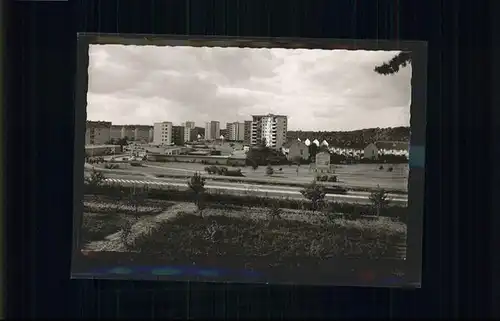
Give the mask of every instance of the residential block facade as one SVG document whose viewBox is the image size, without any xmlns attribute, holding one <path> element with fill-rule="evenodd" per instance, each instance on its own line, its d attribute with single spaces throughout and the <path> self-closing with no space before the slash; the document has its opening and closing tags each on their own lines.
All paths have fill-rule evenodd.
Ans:
<svg viewBox="0 0 500 321">
<path fill-rule="evenodd" d="M 252 125 L 251 140 L 251 145 L 259 145 L 265 142 L 266 146 L 275 149 L 279 149 L 286 143 L 287 133 L 287 116 L 270 114 L 265 115 L 253 115 Z"/>
<path fill-rule="evenodd" d="M 86 121 L 85 141 L 85 145 L 103 145 L 107 143 L 110 139 L 111 133 L 111 122 L 99 121 Z"/>
<path fill-rule="evenodd" d="M 154 123 L 154 127 L 153 142 L 156 145 L 170 145 L 173 143 L 172 139 L 173 129 L 172 122 L 161 122 L 157 123 Z"/>
</svg>

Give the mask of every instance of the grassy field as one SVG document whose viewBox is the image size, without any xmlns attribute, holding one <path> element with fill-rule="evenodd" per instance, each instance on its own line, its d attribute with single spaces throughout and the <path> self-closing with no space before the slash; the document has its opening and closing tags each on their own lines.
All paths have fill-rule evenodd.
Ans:
<svg viewBox="0 0 500 321">
<path fill-rule="evenodd" d="M 407 164 L 384 165 L 384 170 L 379 169 L 380 165 L 370 164 L 355 164 L 353 165 L 337 165 L 334 175 L 337 175 L 339 185 L 362 187 L 363 188 L 374 188 L 378 186 L 389 189 L 407 190 Z M 266 175 L 266 168 L 262 166 L 255 171 L 250 167 L 246 167 L 242 168 L 242 172 L 246 177 L 260 179 L 277 180 L 282 179 L 304 184 L 311 182 L 317 174 L 309 170 L 309 165 L 302 165 L 296 173 L 297 166 L 281 165 L 283 166 L 273 166 L 274 174 L 270 177 Z M 194 163 L 173 163 L 152 163 L 146 164 L 151 167 L 143 167 L 139 170 L 151 173 L 180 174 L 191 174 L 195 172 L 203 172 L 206 165 Z M 393 171 L 389 173 L 386 169 L 393 166 Z"/>
</svg>

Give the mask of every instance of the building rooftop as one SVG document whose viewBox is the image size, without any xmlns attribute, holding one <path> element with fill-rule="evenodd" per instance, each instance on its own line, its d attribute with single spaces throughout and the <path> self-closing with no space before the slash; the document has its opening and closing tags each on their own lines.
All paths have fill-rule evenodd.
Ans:
<svg viewBox="0 0 500 321">
<path fill-rule="evenodd" d="M 267 114 L 263 115 L 252 115 L 252 117 L 283 117 L 287 118 L 287 116 L 285 115 L 270 114 Z"/>
<path fill-rule="evenodd" d="M 110 128 L 112 124 L 111 122 L 103 121 L 86 121 L 86 127 L 101 128 Z"/>
<path fill-rule="evenodd" d="M 107 144 L 109 145 L 85 145 L 86 150 L 87 149 L 100 148 L 113 148 L 120 147 L 120 145 L 111 145 Z"/>
<path fill-rule="evenodd" d="M 124 125 L 112 125 L 112 127 L 117 128 L 124 128 L 122 127 L 129 128 L 153 128 L 153 126 L 151 125 L 147 125 L 131 124 L 128 124 Z"/>
</svg>

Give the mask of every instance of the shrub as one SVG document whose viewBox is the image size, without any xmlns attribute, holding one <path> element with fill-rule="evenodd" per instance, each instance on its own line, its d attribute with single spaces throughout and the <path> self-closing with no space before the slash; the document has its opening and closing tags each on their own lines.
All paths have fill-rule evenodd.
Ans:
<svg viewBox="0 0 500 321">
<path fill-rule="evenodd" d="M 270 176 L 274 174 L 274 170 L 271 165 L 268 165 L 266 168 L 266 175 Z"/>
<path fill-rule="evenodd" d="M 291 163 L 298 165 L 300 165 L 302 161 L 302 157 L 300 156 L 294 156 L 291 161 Z"/>
<path fill-rule="evenodd" d="M 338 180 L 337 176 L 335 175 L 328 177 L 328 182 L 337 182 Z"/>
<path fill-rule="evenodd" d="M 393 167 L 389 167 L 387 171 L 390 172 L 394 171 L 393 170 Z"/>
<path fill-rule="evenodd" d="M 127 251 L 128 251 L 132 250 L 135 244 L 130 240 L 130 237 L 132 233 L 132 228 L 134 224 L 138 220 L 134 219 L 130 219 L 132 220 L 125 220 L 121 226 L 121 233 L 119 234 L 120 240 L 120 241 L 124 246 Z"/>
<path fill-rule="evenodd" d="M 351 220 L 358 220 L 362 218 L 363 213 L 360 208 L 354 208 L 353 211 L 347 214 L 345 214 L 346 219 Z"/>
<path fill-rule="evenodd" d="M 229 170 L 224 172 L 223 175 L 225 176 L 240 177 L 244 177 L 244 176 L 241 171 L 241 169 L 239 169 L 230 171 Z"/>
<path fill-rule="evenodd" d="M 379 170 L 383 170 L 384 168 L 383 164 L 382 166 L 381 164 L 379 167 Z"/>
<path fill-rule="evenodd" d="M 143 166 L 142 163 L 138 162 L 130 162 L 130 165 L 134 167 L 141 167 Z"/>
<path fill-rule="evenodd" d="M 272 201 L 269 205 L 267 215 L 269 223 L 281 219 L 281 218 L 283 211 L 281 207 L 281 205 L 279 201 Z"/>
<path fill-rule="evenodd" d="M 218 167 L 214 165 L 209 165 L 211 166 L 205 167 L 205 168 L 209 174 L 216 174 L 218 171 Z"/>
<path fill-rule="evenodd" d="M 316 175 L 316 178 L 315 176 L 316 181 L 323 182 L 325 182 L 329 180 L 329 179 L 328 175 Z"/>
<path fill-rule="evenodd" d="M 383 189 L 378 186 L 377 185 L 377 190 L 373 191 L 370 195 L 369 198 L 372 204 L 376 211 L 376 216 L 380 216 L 381 212 L 387 208 L 389 204 L 388 195 L 388 193 Z"/>
<path fill-rule="evenodd" d="M 90 174 L 90 177 L 86 177 L 85 180 L 86 183 L 92 187 L 97 187 L 101 186 L 105 182 L 106 178 L 104 174 L 94 168 L 92 168 L 92 170 Z"/>
<path fill-rule="evenodd" d="M 203 200 L 203 195 L 205 192 L 205 178 L 202 177 L 199 173 L 195 173 L 190 179 L 188 182 L 189 189 L 193 192 L 194 196 L 194 202 L 197 207 L 201 217 L 202 211 L 204 207 Z"/>
<path fill-rule="evenodd" d="M 214 166 L 214 173 L 216 173 L 218 175 L 225 175 L 225 174 L 228 170 L 228 168 L 224 167 L 220 167 Z"/>
<path fill-rule="evenodd" d="M 321 207 L 323 205 L 326 194 L 324 190 L 323 186 L 319 185 L 314 181 L 313 182 L 305 186 L 303 190 L 301 190 L 301 194 L 307 199 L 311 201 L 312 205 L 312 210 L 315 211 Z"/>
</svg>

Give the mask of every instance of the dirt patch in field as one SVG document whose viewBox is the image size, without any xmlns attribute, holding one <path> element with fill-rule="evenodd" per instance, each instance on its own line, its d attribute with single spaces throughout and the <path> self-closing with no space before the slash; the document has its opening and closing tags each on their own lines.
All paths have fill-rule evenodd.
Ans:
<svg viewBox="0 0 500 321">
<path fill-rule="evenodd" d="M 190 203 L 177 203 L 161 213 L 154 216 L 144 217 L 138 220 L 134 220 L 134 216 L 127 215 L 124 220 L 120 221 L 121 226 L 110 233 L 106 234 L 103 239 L 90 242 L 84 245 L 84 250 L 91 251 L 113 251 L 122 252 L 133 251 L 132 247 L 138 239 L 148 238 L 163 224 L 169 220 L 176 217 L 180 213 L 193 213 L 196 211 L 196 207 Z M 111 228 L 106 228 L 107 232 L 111 231 Z"/>
</svg>

